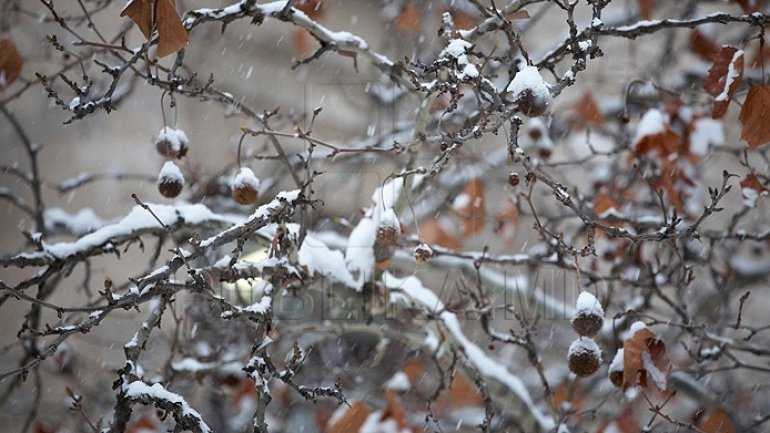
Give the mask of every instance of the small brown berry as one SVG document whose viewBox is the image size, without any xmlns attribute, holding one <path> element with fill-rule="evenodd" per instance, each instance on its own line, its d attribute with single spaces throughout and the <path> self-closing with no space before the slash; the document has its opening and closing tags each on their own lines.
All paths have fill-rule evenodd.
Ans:
<svg viewBox="0 0 770 433">
<path fill-rule="evenodd" d="M 515 187 L 519 185 L 520 181 L 519 177 L 517 173 L 510 173 L 508 177 L 508 183 L 513 187 Z"/>
<path fill-rule="evenodd" d="M 624 349 L 620 348 L 617 352 L 610 365 L 608 371 L 608 375 L 610 380 L 612 384 L 618 387 L 621 387 L 623 383 L 624 363 Z"/>
<path fill-rule="evenodd" d="M 589 338 L 580 337 L 570 345 L 568 355 L 568 363 L 570 371 L 580 377 L 584 377 L 592 375 L 598 370 L 601 360 L 601 352 L 599 348 L 593 340 Z"/>
<path fill-rule="evenodd" d="M 184 178 L 178 167 L 172 161 L 167 161 L 163 166 L 159 174 L 157 185 L 159 191 L 164 197 L 171 198 L 177 197 L 183 189 L 184 182 Z"/>
</svg>

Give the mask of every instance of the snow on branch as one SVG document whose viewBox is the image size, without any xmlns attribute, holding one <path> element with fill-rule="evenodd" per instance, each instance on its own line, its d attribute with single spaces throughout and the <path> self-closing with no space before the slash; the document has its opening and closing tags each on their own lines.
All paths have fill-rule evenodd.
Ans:
<svg viewBox="0 0 770 433">
<path fill-rule="evenodd" d="M 396 290 L 403 294 L 427 314 L 438 319 L 440 325 L 448 332 L 453 344 L 456 345 L 467 361 L 479 374 L 502 384 L 518 398 L 527 408 L 529 412 L 543 430 L 548 431 L 555 427 L 555 422 L 543 412 L 535 403 L 521 379 L 512 373 L 504 366 L 490 357 L 477 345 L 470 340 L 462 331 L 462 327 L 455 313 L 445 310 L 443 302 L 415 276 L 400 278 L 394 276 L 386 271 L 383 276 L 383 284 L 392 290 Z"/>
</svg>

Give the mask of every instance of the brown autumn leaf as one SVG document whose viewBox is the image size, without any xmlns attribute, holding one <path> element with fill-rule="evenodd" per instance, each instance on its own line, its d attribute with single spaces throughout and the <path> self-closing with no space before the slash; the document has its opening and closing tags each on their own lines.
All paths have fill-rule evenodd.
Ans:
<svg viewBox="0 0 770 433">
<path fill-rule="evenodd" d="M 639 139 L 636 144 L 636 152 L 639 154 L 652 154 L 657 152 L 658 157 L 665 158 L 679 150 L 680 141 L 680 136 L 667 125 L 665 125 L 664 130 L 657 133 L 644 136 Z"/>
<path fill-rule="evenodd" d="M 640 385 L 644 388 L 648 387 L 650 380 L 659 390 L 664 391 L 666 387 L 666 380 L 672 366 L 666 352 L 665 344 L 647 328 L 643 327 L 627 338 L 624 345 L 623 390 Z"/>
<path fill-rule="evenodd" d="M 459 10 L 455 10 L 450 12 L 452 18 L 453 24 L 453 30 L 468 30 L 476 26 L 480 21 L 478 17 Z"/>
<path fill-rule="evenodd" d="M 749 89 L 739 116 L 742 126 L 741 138 L 747 141 L 749 147 L 754 148 L 770 142 L 770 84 L 762 84 L 764 85 L 753 86 Z"/>
<path fill-rule="evenodd" d="M 410 3 L 403 8 L 397 16 L 394 22 L 394 25 L 397 30 L 410 33 L 419 33 L 421 29 L 422 19 L 421 14 L 417 6 Z"/>
<path fill-rule="evenodd" d="M 612 420 L 604 423 L 597 429 L 597 433 L 608 433 L 612 432 L 623 433 L 641 433 L 641 427 L 633 414 L 630 410 L 626 410 L 624 413 Z"/>
<path fill-rule="evenodd" d="M 16 80 L 20 74 L 23 65 L 23 61 L 14 43 L 8 38 L 2 38 L 0 41 L 0 92 Z"/>
<path fill-rule="evenodd" d="M 593 97 L 590 92 L 586 91 L 578 102 L 574 107 L 574 110 L 584 125 L 599 126 L 604 123 L 604 118 L 596 101 Z"/>
<path fill-rule="evenodd" d="M 463 230 L 462 237 L 467 238 L 484 228 L 486 213 L 484 191 L 484 185 L 480 178 L 473 178 L 466 183 L 462 191 L 455 199 L 453 203 L 452 208 L 459 217 L 463 225 Z"/>
<path fill-rule="evenodd" d="M 358 433 L 361 427 L 364 423 L 371 412 L 371 408 L 364 402 L 358 399 L 358 401 L 352 402 L 343 415 L 335 419 L 333 417 L 333 422 L 327 425 L 325 432 L 328 433 Z"/>
<path fill-rule="evenodd" d="M 769 189 L 763 185 L 756 174 L 753 171 L 740 181 L 741 190 L 743 198 L 743 203 L 748 207 L 756 207 L 757 201 L 759 197 L 768 195 Z"/>
<path fill-rule="evenodd" d="M 736 3 L 747 13 L 757 12 L 761 6 L 763 2 L 759 0 L 731 0 L 732 3 Z"/>
<path fill-rule="evenodd" d="M 314 20 L 317 20 L 323 17 L 325 10 L 325 3 L 321 0 L 299 0 L 294 4 L 294 8 L 298 9 L 304 13 L 310 18 Z"/>
<path fill-rule="evenodd" d="M 554 388 L 552 394 L 552 406 L 559 412 L 563 411 L 565 406 L 567 406 L 571 412 L 576 414 L 576 418 L 584 410 L 585 404 L 582 397 L 583 391 L 574 383 L 563 382 Z"/>
<path fill-rule="evenodd" d="M 380 421 L 384 421 L 393 420 L 396 424 L 398 432 L 408 428 L 406 413 L 395 393 L 396 392 L 389 388 L 385 390 L 387 403 L 380 417 Z"/>
<path fill-rule="evenodd" d="M 687 191 L 696 185 L 694 181 L 690 178 L 682 168 L 678 160 L 674 159 L 667 159 L 662 166 L 659 175 L 654 179 L 652 183 L 655 188 L 664 190 L 669 200 L 679 213 L 686 214 L 686 209 L 684 199 L 691 194 Z"/>
<path fill-rule="evenodd" d="M 645 20 L 649 20 L 652 19 L 653 13 L 654 0 L 637 0 L 637 3 L 639 10 L 641 18 Z"/>
<path fill-rule="evenodd" d="M 292 35 L 292 41 L 294 48 L 296 58 L 304 58 L 311 54 L 311 49 L 313 38 L 303 29 L 299 28 L 293 30 Z"/>
<path fill-rule="evenodd" d="M 133 422 L 129 424 L 126 430 L 126 433 L 140 433 L 153 432 L 158 431 L 159 427 L 159 423 L 152 417 L 146 414 L 143 414 Z"/>
<path fill-rule="evenodd" d="M 418 232 L 422 241 L 431 245 L 436 245 L 451 249 L 459 249 L 461 245 L 461 240 L 459 234 L 451 233 L 442 226 L 455 223 L 443 215 L 438 217 L 429 219 L 420 224 Z"/>
<path fill-rule="evenodd" d="M 731 98 L 739 86 L 743 75 L 744 67 L 744 56 L 743 51 L 733 47 L 727 46 L 723 46 L 714 57 L 714 62 L 704 82 L 704 87 L 715 99 L 712 115 L 714 119 L 723 117 L 727 110 Z"/>
<path fill-rule="evenodd" d="M 158 39 L 157 56 L 161 58 L 173 53 L 184 47 L 189 41 L 189 35 L 184 27 L 178 14 L 173 0 L 157 0 L 155 4 L 155 15 L 158 33 Z M 153 27 L 152 16 L 152 2 L 149 0 L 131 0 L 121 12 L 121 16 L 127 16 L 138 26 L 146 38 L 150 39 Z"/>
<path fill-rule="evenodd" d="M 705 60 L 713 61 L 714 57 L 720 50 L 719 46 L 712 40 L 697 29 L 693 29 L 690 33 L 688 44 L 688 48 L 695 54 Z"/>
<path fill-rule="evenodd" d="M 616 215 L 620 213 L 621 206 L 612 198 L 609 195 L 601 194 L 595 197 L 593 210 L 597 217 L 605 221 L 616 219 Z"/>
<path fill-rule="evenodd" d="M 730 417 L 726 411 L 717 407 L 713 407 L 702 413 L 698 418 L 696 426 L 704 433 L 734 433 L 735 431 Z"/>
<path fill-rule="evenodd" d="M 531 18 L 527 10 L 522 9 L 508 14 L 508 19 L 511 20 L 515 20 L 527 19 Z"/>
</svg>

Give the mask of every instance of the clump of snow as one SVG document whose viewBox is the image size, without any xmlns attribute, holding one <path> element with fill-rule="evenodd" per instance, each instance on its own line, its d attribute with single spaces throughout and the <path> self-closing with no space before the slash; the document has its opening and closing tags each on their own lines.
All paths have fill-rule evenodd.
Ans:
<svg viewBox="0 0 770 433">
<path fill-rule="evenodd" d="M 44 245 L 44 251 L 29 254 L 30 257 L 42 256 L 46 255 L 62 259 L 84 252 L 89 249 L 107 244 L 111 240 L 119 240 L 124 237 L 134 235 L 144 230 L 159 228 L 157 220 L 145 209 L 136 205 L 128 215 L 115 223 L 106 225 L 95 231 L 84 236 L 73 242 L 62 242 L 50 245 Z M 168 225 L 173 225 L 184 220 L 188 224 L 195 225 L 207 222 L 221 222 L 232 223 L 237 222 L 231 218 L 213 213 L 203 204 L 173 206 L 161 204 L 148 204 L 161 221 Z"/>
<path fill-rule="evenodd" d="M 89 207 L 81 209 L 75 214 L 71 214 L 60 208 L 55 207 L 46 209 L 44 213 L 44 223 L 47 230 L 53 230 L 58 227 L 63 227 L 69 232 L 75 235 L 82 235 L 103 227 L 107 222 L 101 218 Z"/>
<path fill-rule="evenodd" d="M 183 397 L 175 393 L 169 391 L 160 384 L 156 383 L 150 386 L 141 381 L 135 381 L 128 384 L 124 385 L 123 389 L 127 398 L 133 400 L 149 400 L 154 402 L 159 401 L 164 401 L 170 403 L 179 408 L 181 417 L 187 421 L 195 421 L 200 431 L 207 433 L 212 431 L 209 427 L 203 420 L 200 414 L 195 410 L 191 408 Z"/>
<path fill-rule="evenodd" d="M 637 131 L 633 141 L 634 143 L 638 143 L 642 138 L 664 132 L 666 128 L 667 121 L 663 113 L 657 109 L 650 109 L 641 118 L 637 127 Z"/>
<path fill-rule="evenodd" d="M 647 351 L 642 352 L 642 361 L 644 369 L 647 371 L 647 376 L 655 383 L 656 387 L 662 391 L 666 391 L 667 383 L 666 374 L 655 365 L 648 350 Z"/>
<path fill-rule="evenodd" d="M 536 66 L 526 66 L 516 74 L 506 90 L 511 93 L 514 97 L 518 97 L 523 92 L 527 90 L 531 91 L 533 96 L 543 100 L 547 103 L 550 99 L 550 93 L 549 86 L 542 77 Z"/>
<path fill-rule="evenodd" d="M 616 373 L 622 373 L 624 369 L 624 349 L 620 348 L 616 353 L 609 367 L 608 372 L 609 374 Z"/>
<path fill-rule="evenodd" d="M 158 184 L 165 183 L 176 183 L 183 184 L 185 183 L 184 178 L 180 169 L 174 162 L 170 161 L 166 161 L 162 167 L 159 174 L 158 179 Z"/>
<path fill-rule="evenodd" d="M 256 190 L 259 188 L 259 179 L 255 175 L 251 169 L 246 167 L 242 167 L 233 179 L 231 185 L 232 189 L 246 187 L 250 187 Z"/>
<path fill-rule="evenodd" d="M 384 383 L 383 387 L 392 389 L 398 391 L 406 391 L 411 388 L 411 384 L 409 379 L 407 375 L 403 371 L 399 371 L 392 376 L 389 380 Z"/>
<path fill-rule="evenodd" d="M 467 57 L 466 52 L 471 50 L 473 48 L 473 44 L 462 39 L 458 38 L 451 40 L 440 54 L 438 58 L 451 58 L 456 59 L 459 65 L 469 64 Z"/>
<path fill-rule="evenodd" d="M 601 305 L 596 297 L 590 293 L 583 290 L 578 297 L 576 304 L 576 310 L 575 317 L 582 315 L 588 314 L 593 315 L 600 317 L 604 317 L 604 311 Z"/>
<path fill-rule="evenodd" d="M 400 231 L 400 224 L 394 210 L 391 208 L 389 208 L 382 213 L 380 223 L 380 227 L 386 227 L 393 228 Z"/>
<path fill-rule="evenodd" d="M 584 337 L 580 337 L 572 342 L 568 350 L 568 357 L 576 356 L 584 354 L 590 354 L 594 355 L 598 358 L 602 357 L 601 356 L 601 351 L 597 344 L 595 343 L 593 339 Z"/>
<path fill-rule="evenodd" d="M 354 288 L 358 288 L 358 283 L 347 268 L 345 258 L 341 252 L 336 250 L 332 250 L 323 242 L 307 234 L 298 253 L 298 260 L 301 265 L 306 266 L 311 275 L 315 274 L 319 274 L 330 277 L 339 282 L 349 287 Z"/>
<path fill-rule="evenodd" d="M 720 94 L 715 97 L 715 101 L 719 102 L 723 101 L 727 101 L 729 95 L 729 91 L 732 86 L 735 79 L 741 75 L 741 71 L 735 68 L 735 65 L 740 59 L 744 54 L 744 50 L 737 50 L 734 54 L 728 66 L 728 71 L 725 77 L 725 81 L 723 89 Z"/>
<path fill-rule="evenodd" d="M 184 131 L 180 129 L 176 129 L 165 126 L 160 131 L 155 141 L 155 145 L 164 147 L 164 153 L 168 153 L 170 155 L 178 156 L 183 156 L 189 146 L 189 141 Z"/>
<path fill-rule="evenodd" d="M 689 152 L 702 157 L 707 155 L 710 147 L 724 145 L 725 141 L 724 128 L 722 121 L 708 118 L 698 118 L 693 124 L 693 129 L 689 136 L 690 142 Z"/>
<path fill-rule="evenodd" d="M 627 338 L 625 339 L 627 340 L 633 337 L 635 333 L 644 329 L 648 329 L 645 323 L 644 323 L 640 321 L 637 321 L 633 323 L 629 329 Z"/>
</svg>

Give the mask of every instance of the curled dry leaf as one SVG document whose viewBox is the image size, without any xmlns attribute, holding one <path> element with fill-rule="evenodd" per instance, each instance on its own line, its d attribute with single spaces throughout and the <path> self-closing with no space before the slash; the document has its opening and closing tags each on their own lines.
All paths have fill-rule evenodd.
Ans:
<svg viewBox="0 0 770 433">
<path fill-rule="evenodd" d="M 325 430 L 326 433 L 357 433 L 371 412 L 371 408 L 367 404 L 360 400 L 352 402 L 349 407 L 340 409 L 345 411 L 338 416 L 332 416 Z"/>
<path fill-rule="evenodd" d="M 590 92 L 586 91 L 576 105 L 575 104 L 574 110 L 582 124 L 589 126 L 601 126 L 604 122 L 604 117 L 597 103 Z"/>
<path fill-rule="evenodd" d="M 189 37 L 176 10 L 174 0 L 157 0 L 155 3 L 155 15 L 158 33 L 158 42 L 157 55 L 162 58 L 183 48 L 189 41 Z M 121 16 L 127 16 L 136 24 L 147 39 L 151 38 L 153 26 L 152 17 L 153 17 L 151 0 L 131 0 L 125 7 L 121 13 Z"/>
<path fill-rule="evenodd" d="M 693 29 L 690 34 L 690 37 L 688 43 L 688 48 L 695 54 L 704 60 L 713 61 L 715 57 L 720 50 L 719 46 L 711 39 L 697 29 Z"/>
<path fill-rule="evenodd" d="M 741 138 L 747 141 L 749 147 L 754 148 L 770 142 L 770 83 L 751 87 L 748 92 L 739 116 L 742 126 Z"/>
<path fill-rule="evenodd" d="M 666 352 L 665 344 L 645 326 L 635 332 L 624 342 L 623 390 L 640 385 L 644 388 L 648 387 L 650 381 L 661 391 L 665 390 L 667 377 L 671 370 L 672 366 Z"/>
<path fill-rule="evenodd" d="M 738 88 L 743 75 L 744 67 L 744 51 L 736 48 L 728 46 L 723 46 L 714 56 L 714 62 L 704 83 L 704 88 L 715 98 L 712 113 L 712 118 L 719 118 L 723 117 L 727 110 L 730 100 L 735 92 Z"/>
<path fill-rule="evenodd" d="M 20 74 L 23 63 L 22 59 L 14 43 L 8 38 L 2 38 L 0 41 L 0 91 L 4 89 L 16 80 Z"/>
<path fill-rule="evenodd" d="M 697 426 L 703 433 L 734 433 L 735 431 L 730 417 L 726 411 L 717 407 L 713 407 L 701 413 L 697 420 Z"/>
</svg>

